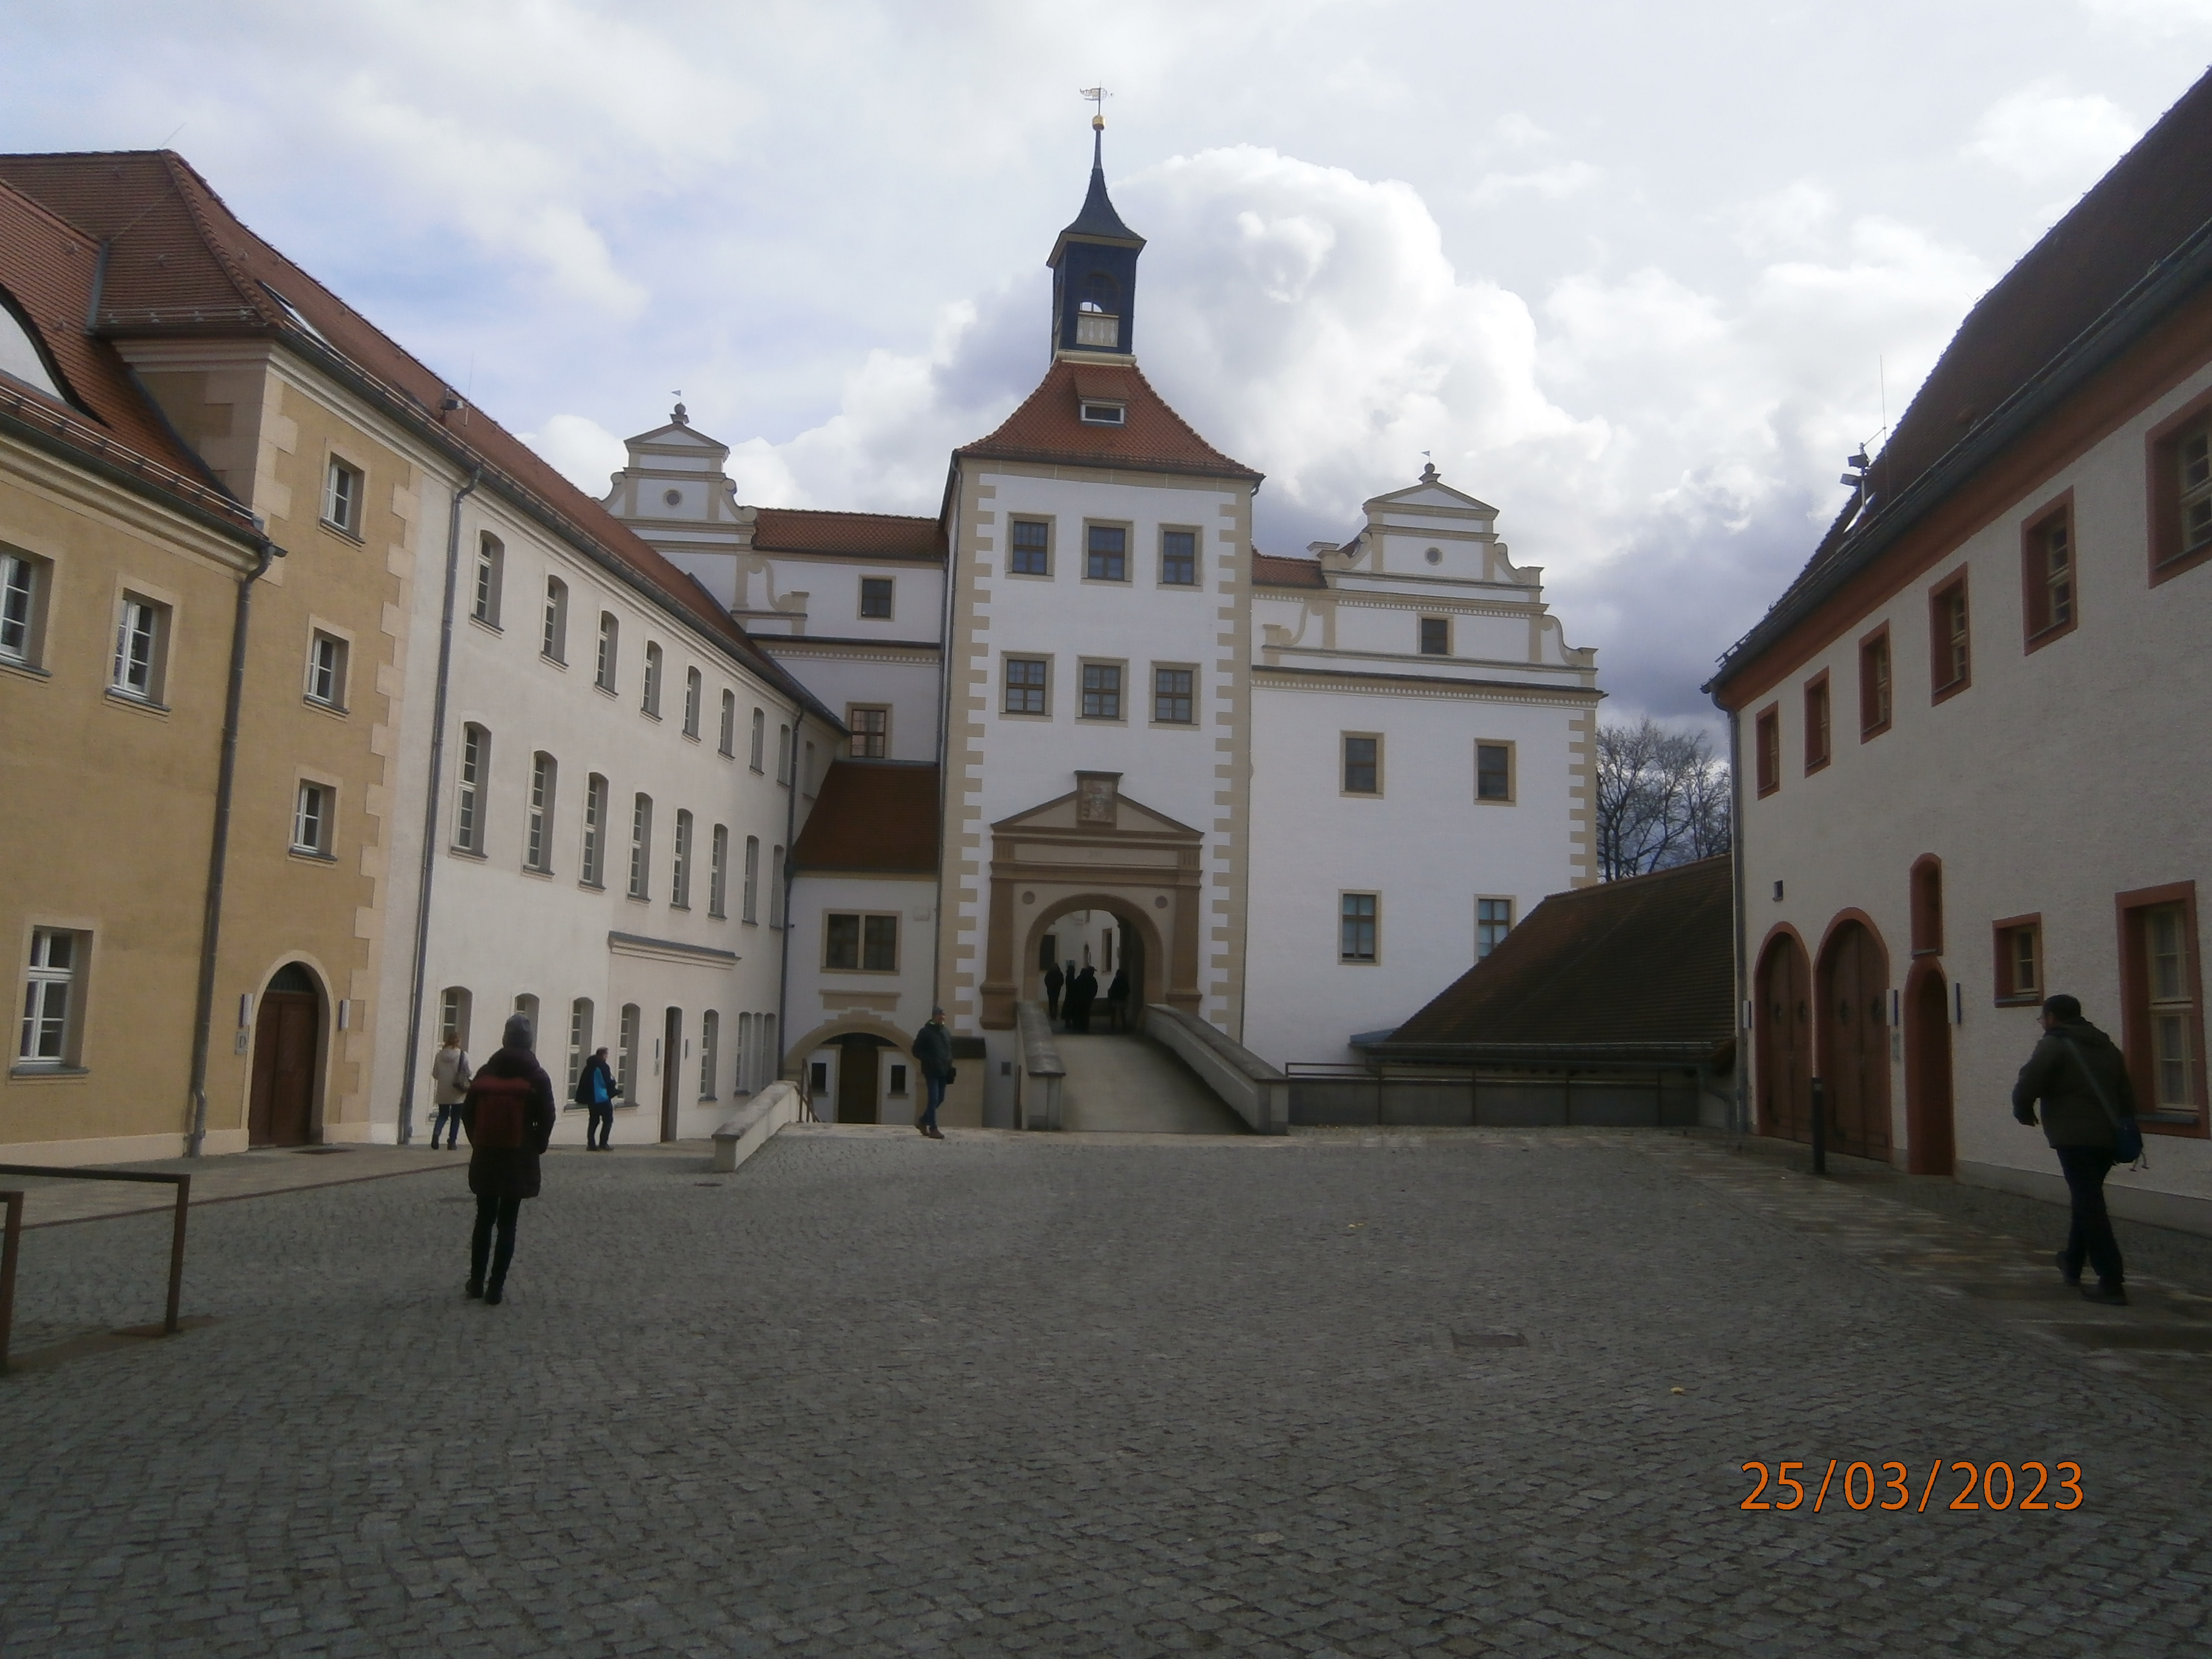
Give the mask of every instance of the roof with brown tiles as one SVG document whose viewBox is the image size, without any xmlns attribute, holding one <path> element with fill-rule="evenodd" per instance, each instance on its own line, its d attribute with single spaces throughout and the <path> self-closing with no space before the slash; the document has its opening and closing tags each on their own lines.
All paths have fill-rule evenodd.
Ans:
<svg viewBox="0 0 2212 1659">
<path fill-rule="evenodd" d="M 872 559 L 942 562 L 945 556 L 941 524 L 934 518 L 848 512 L 763 507 L 757 510 L 752 545 L 764 551 L 846 555 Z"/>
<path fill-rule="evenodd" d="M 1714 1048 L 1733 1037 L 1733 887 L 1729 860 L 1723 857 L 1548 896 L 1480 962 L 1370 1051 L 1382 1057 L 1435 1058 L 1535 1049 L 1581 1052 L 1591 1059 L 1674 1056 Z"/>
<path fill-rule="evenodd" d="M 367 378 L 387 410 L 468 465 L 479 462 L 562 526 L 562 532 L 621 567 L 760 674 L 834 723 L 835 717 L 762 651 L 713 597 L 481 410 L 444 410 L 453 388 L 318 281 L 242 223 L 184 158 L 166 151 L 0 155 L 0 179 L 111 247 L 96 321 L 104 338 L 251 335 L 276 338 L 311 361 L 325 353 Z"/>
<path fill-rule="evenodd" d="M 1032 394 L 991 434 L 956 452 L 957 458 L 1078 465 L 1106 469 L 1163 471 L 1258 481 L 1263 476 L 1216 450 L 1169 406 L 1135 366 L 1060 361 L 1054 362 Z M 1083 422 L 1079 415 L 1083 400 L 1116 402 L 1124 406 L 1124 421 L 1119 425 Z"/>
<path fill-rule="evenodd" d="M 842 759 L 830 765 L 792 854 L 792 870 L 890 875 L 936 875 L 939 866 L 939 773 L 935 763 Z"/>
<path fill-rule="evenodd" d="M 1261 554 L 1255 550 L 1252 555 L 1252 580 L 1258 585 L 1315 589 L 1327 588 L 1328 583 L 1318 560 Z"/>
</svg>

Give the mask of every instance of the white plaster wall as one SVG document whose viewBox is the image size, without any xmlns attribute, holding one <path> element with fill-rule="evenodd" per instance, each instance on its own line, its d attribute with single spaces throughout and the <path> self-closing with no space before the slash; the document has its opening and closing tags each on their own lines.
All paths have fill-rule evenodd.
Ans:
<svg viewBox="0 0 2212 1659">
<path fill-rule="evenodd" d="M 736 602 L 739 609 L 769 610 L 797 592 L 806 593 L 804 634 L 832 638 L 933 641 L 940 638 L 943 621 L 944 570 L 939 565 L 915 561 L 887 560 L 874 563 L 850 557 L 763 552 L 750 558 L 750 572 L 741 578 Z M 862 617 L 860 611 L 862 578 L 888 579 L 893 582 L 893 614 L 889 619 Z"/>
<path fill-rule="evenodd" d="M 941 669 L 936 654 L 909 653 L 890 660 L 811 655 L 778 650 L 771 641 L 767 647 L 787 671 L 830 709 L 842 716 L 852 704 L 888 705 L 891 710 L 889 759 L 933 763 L 939 753 L 938 715 Z"/>
<path fill-rule="evenodd" d="M 1254 838 L 1245 1045 L 1272 1063 L 1351 1060 L 1350 1036 L 1400 1024 L 1474 963 L 1477 896 L 1513 897 L 1516 925 L 1544 896 L 1570 887 L 1574 878 L 1569 744 L 1580 706 L 1263 686 L 1255 690 L 1252 797 Z M 1380 961 L 1373 966 L 1340 962 L 1340 894 L 1346 890 L 1381 894 Z M 1348 731 L 1383 735 L 1383 793 L 1379 799 L 1340 793 L 1341 735 Z M 1476 803 L 1474 769 L 1477 740 L 1504 740 L 1516 744 L 1516 799 L 1510 803 Z"/>
<path fill-rule="evenodd" d="M 1923 853 L 1943 860 L 1947 975 L 1963 988 L 1964 1022 L 1953 1029 L 1955 1135 L 1960 1162 L 2055 1173 L 2041 1135 L 2011 1119 L 2009 1089 L 2035 1038 L 2034 1010 L 1996 1007 L 1994 921 L 2041 913 L 2047 990 L 2077 994 L 2092 1022 L 2121 1037 L 2118 892 L 2182 881 L 2212 882 L 2212 821 L 2205 811 L 2203 720 L 2212 702 L 2212 568 L 2201 568 L 2154 588 L 2147 584 L 2145 432 L 2212 381 L 2203 370 L 2034 489 L 1741 712 L 1747 799 L 1741 831 L 1751 972 L 1777 926 L 1795 926 L 1814 961 L 1830 923 L 1847 907 L 1869 913 L 1887 947 L 1893 985 L 1901 990 L 1910 965 L 1908 872 Z M 2068 487 L 2074 494 L 2080 624 L 2033 654 L 2023 650 L 2022 526 Z M 1940 704 L 1930 704 L 1929 593 L 1962 568 L 1969 572 L 1972 684 Z M 2212 1145 L 2200 1138 L 2152 1134 L 2148 1172 L 2115 1171 L 2113 1182 L 2212 1198 Z M 1859 738 L 1856 641 L 1886 620 L 1891 627 L 1895 688 L 1893 729 L 1867 742 Z M 1803 684 L 1825 667 L 1831 673 L 1834 761 L 1820 773 L 1804 773 Z M 1758 799 L 1753 750 L 1757 712 L 1778 702 L 1784 738 L 1780 790 Z M 1908 1124 L 1900 1042 L 1892 1042 L 1893 1146 L 1905 1162 Z"/>
<path fill-rule="evenodd" d="M 937 887 L 933 879 L 802 874 L 793 884 L 792 907 L 793 933 L 788 1004 L 791 1043 L 811 1048 L 823 1029 L 852 1018 L 854 1030 L 862 1025 L 881 1036 L 897 1036 L 902 1049 L 930 1017 Z M 832 970 L 823 968 L 824 918 L 831 911 L 896 913 L 901 918 L 898 971 L 892 974 Z M 854 992 L 872 1000 L 894 995 L 897 1002 L 890 1008 L 863 1008 L 847 999 Z"/>
</svg>

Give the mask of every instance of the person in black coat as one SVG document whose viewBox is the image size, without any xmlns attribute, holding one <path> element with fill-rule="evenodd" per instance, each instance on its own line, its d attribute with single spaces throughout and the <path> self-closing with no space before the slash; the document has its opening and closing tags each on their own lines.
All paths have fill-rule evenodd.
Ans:
<svg viewBox="0 0 2212 1659">
<path fill-rule="evenodd" d="M 1118 1032 L 1127 1030 L 1128 1005 L 1131 989 L 1126 969 L 1118 969 L 1104 996 L 1109 1009 L 1111 1028 Z"/>
<path fill-rule="evenodd" d="M 2079 1000 L 2063 994 L 2047 998 L 2040 1018 L 2043 1035 L 2021 1073 L 2013 1094 L 2014 1115 L 2026 1127 L 2041 1127 L 2061 1165 L 2071 1200 L 2071 1226 L 2067 1244 L 2056 1256 L 2056 1265 L 2068 1283 L 2079 1285 L 2085 1264 L 2095 1269 L 2097 1284 L 2081 1290 L 2089 1301 L 2125 1305 L 2124 1259 L 2106 1207 L 2103 1182 L 2117 1159 L 2121 1122 L 2135 1119 L 2136 1101 L 2124 1057 L 2107 1035 L 2085 1019 Z"/>
<path fill-rule="evenodd" d="M 474 1073 L 460 1113 L 472 1145 L 468 1184 L 477 1202 L 466 1294 L 495 1306 L 502 1301 L 504 1283 L 514 1255 L 520 1203 L 541 1193 L 540 1158 L 550 1141 L 557 1115 L 552 1083 L 532 1052 L 534 1038 L 530 1019 L 518 1013 L 506 1021 L 501 1048 Z"/>
<path fill-rule="evenodd" d="M 587 1109 L 587 1150 L 606 1150 L 609 1146 L 617 1086 L 607 1057 L 607 1048 L 599 1048 L 580 1068 L 574 1096 L 574 1102 Z"/>
<path fill-rule="evenodd" d="M 1078 1034 L 1088 1034 L 1091 1012 L 1099 994 L 1096 971 L 1087 964 L 1081 970 L 1071 992 L 1075 1006 L 1070 1017 L 1070 1030 Z"/>
<path fill-rule="evenodd" d="M 1048 965 L 1043 977 L 1047 996 L 1048 1019 L 1058 1018 L 1063 987 L 1066 982 L 1066 977 L 1056 961 Z"/>
</svg>

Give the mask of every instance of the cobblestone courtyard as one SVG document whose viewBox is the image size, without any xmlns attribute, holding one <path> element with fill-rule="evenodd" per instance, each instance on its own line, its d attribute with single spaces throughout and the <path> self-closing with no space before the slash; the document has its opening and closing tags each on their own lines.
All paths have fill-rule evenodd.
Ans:
<svg viewBox="0 0 2212 1659">
<path fill-rule="evenodd" d="M 712 1176 L 698 1149 L 550 1158 L 544 1200 L 527 1205 L 508 1304 L 489 1310 L 460 1297 L 469 1207 L 458 1170 L 256 1199 L 195 1212 L 185 1310 L 216 1322 L 174 1340 L 89 1355 L 0 1381 L 0 1652 L 6 1654 L 2201 1654 L 2211 1648 L 2204 1349 L 2212 1303 L 2151 1284 L 2123 1318 L 2167 1333 L 2138 1352 L 2058 1292 L 2047 1251 L 1684 1137 L 1534 1133 L 1178 1143 L 814 1130 L 787 1133 L 735 1176 Z M 34 1231 L 24 1243 L 18 1349 L 149 1318 L 158 1308 L 167 1223 L 146 1216 Z M 1744 1512 L 1745 1460 L 1905 1462 L 1914 1496 L 1936 1458 L 1948 1468 L 1928 1508 Z M 2079 1461 L 2087 1501 L 2073 1513 L 1950 1510 L 1951 1461 Z"/>
</svg>

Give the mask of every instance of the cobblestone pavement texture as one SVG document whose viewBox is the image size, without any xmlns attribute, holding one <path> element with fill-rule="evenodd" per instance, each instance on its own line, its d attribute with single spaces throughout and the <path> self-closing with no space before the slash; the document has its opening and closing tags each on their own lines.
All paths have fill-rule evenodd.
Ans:
<svg viewBox="0 0 2212 1659">
<path fill-rule="evenodd" d="M 469 1206 L 458 1170 L 276 1195 L 197 1214 L 185 1306 L 214 1325 L 0 1381 L 0 1652 L 28 1655 L 2200 1655 L 2212 1646 L 2202 1353 L 2212 1304 L 2172 1286 L 2110 1316 L 2060 1295 L 2045 1242 L 2008 1239 L 1692 1137 L 1540 1132 L 1170 1142 L 796 1129 L 720 1181 L 695 1149 L 550 1157 L 543 1199 L 526 1206 L 510 1302 L 489 1310 L 459 1295 Z M 2079 1459 L 2087 1501 L 2075 1513 L 1950 1510 L 1951 1473 L 1926 1510 L 1743 1511 L 1745 1459 L 1830 1460 L 1930 1462 Z M 155 1217 L 27 1234 L 21 1285 L 26 1321 L 51 1336 L 137 1321 L 156 1304 L 166 1230 Z M 2160 1368 L 2118 1335 L 2099 1346 L 2066 1333 L 2132 1317 L 2177 1348 Z"/>
<path fill-rule="evenodd" d="M 264 1149 L 226 1157 L 155 1160 L 112 1166 L 133 1170 L 187 1174 L 192 1177 L 189 1203 L 193 1207 L 283 1191 L 422 1172 L 427 1166 L 467 1163 L 467 1152 L 431 1151 L 426 1147 L 357 1145 Z M 25 1227 L 37 1227 L 153 1211 L 173 1212 L 174 1187 L 148 1183 L 102 1182 L 66 1176 L 0 1176 L 0 1188 L 25 1191 Z"/>
</svg>

